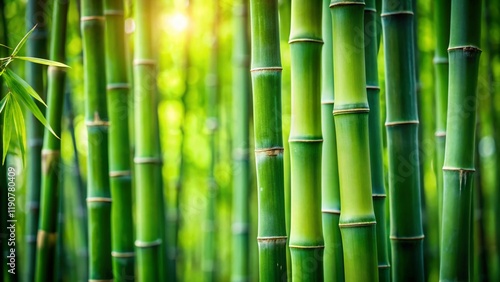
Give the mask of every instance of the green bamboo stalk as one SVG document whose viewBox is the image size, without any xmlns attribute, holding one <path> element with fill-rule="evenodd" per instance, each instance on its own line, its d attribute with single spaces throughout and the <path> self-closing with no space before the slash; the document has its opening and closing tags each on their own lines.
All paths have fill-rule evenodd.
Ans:
<svg viewBox="0 0 500 282">
<path fill-rule="evenodd" d="M 259 281 L 287 281 L 286 252 L 286 227 L 284 209 L 283 149 L 281 115 L 281 64 L 279 43 L 278 5 L 277 0 L 250 0 L 251 22 L 251 66 L 253 97 L 255 152 L 258 194 L 258 235 L 257 239 L 259 247 Z"/>
<path fill-rule="evenodd" d="M 340 195 L 335 125 L 332 115 L 334 104 L 333 57 L 332 26 L 332 20 L 330 10 L 330 0 L 323 0 L 322 29 L 322 35 L 324 43 L 322 50 L 322 68 L 321 93 L 322 133 L 323 137 L 322 158 L 322 172 L 321 176 L 322 186 L 322 213 L 323 233 L 325 245 L 323 261 L 324 281 L 344 281 L 344 273 L 343 254 L 341 234 L 339 226 L 340 212 Z"/>
<path fill-rule="evenodd" d="M 138 281 L 160 281 L 163 274 L 163 259 L 164 247 L 162 242 L 164 237 L 163 226 L 164 219 L 163 198 L 161 179 L 161 166 L 162 162 L 158 135 L 159 127 L 157 110 L 156 75 L 156 61 L 154 60 L 152 23 L 154 18 L 153 1 L 135 0 L 136 44 L 134 48 L 134 56 L 135 136 L 135 184 L 136 218 L 137 222 L 135 243 L 137 256 L 136 265 L 137 271 L 136 275 Z"/>
<path fill-rule="evenodd" d="M 39 222 L 41 178 L 42 148 L 44 128 L 32 113 L 28 113 L 27 120 L 27 129 L 28 151 L 27 168 L 28 172 L 27 183 L 26 207 L 27 211 L 25 240 L 26 244 L 26 280 L 31 281 L 35 280 L 36 257 L 36 249 L 37 233 Z M 46 10 L 48 1 L 28 0 L 26 15 L 26 29 L 31 30 L 36 23 L 37 27 L 28 39 L 27 44 L 27 56 L 41 58 L 47 58 L 47 43 Z M 44 79 L 47 67 L 27 61 L 26 66 L 27 81 L 40 96 L 45 100 L 45 87 Z M 45 107 L 38 104 L 41 111 L 45 113 Z"/>
<path fill-rule="evenodd" d="M 37 238 L 36 266 L 35 281 L 51 281 L 55 280 L 56 266 L 56 246 L 58 235 L 58 220 L 60 201 L 59 196 L 62 171 L 61 170 L 61 140 L 49 132 L 49 129 L 45 128 L 42 153 L 41 210 Z M 50 66 L 48 70 L 48 78 L 47 101 L 48 103 L 47 120 L 57 135 L 61 136 L 62 111 L 63 111 L 65 89 L 66 69 L 54 66 Z M 50 45 L 50 60 L 61 62 L 65 61 L 66 34 L 67 18 L 69 2 L 65 0 L 58 0 L 53 2 L 53 10 Z"/>
<path fill-rule="evenodd" d="M 215 176 L 215 169 L 217 162 L 217 133 L 219 125 L 218 113 L 219 87 L 219 67 L 218 63 L 219 45 L 219 34 L 220 8 L 219 1 L 217 0 L 214 3 L 214 17 L 212 25 L 212 44 L 210 50 L 209 72 L 207 75 L 207 90 L 208 94 L 206 127 L 208 128 L 210 152 L 210 161 L 207 184 L 207 203 L 204 236 L 203 271 L 205 276 L 204 281 L 215 281 L 217 269 L 216 262 L 216 251 L 217 209 L 216 211 L 217 203 L 218 185 Z"/>
<path fill-rule="evenodd" d="M 248 12 L 248 0 L 241 0 L 235 3 L 233 14 L 234 18 L 233 61 L 233 156 L 233 228 L 232 270 L 231 279 L 233 282 L 240 281 L 250 281 L 249 276 L 249 257 L 250 253 L 249 232 L 249 196 L 250 182 L 249 133 L 250 117 L 249 108 L 250 90 L 250 76 L 248 72 L 250 59 L 249 55 Z"/>
<path fill-rule="evenodd" d="M 105 19 L 103 15 L 103 2 L 96 0 L 82 0 L 81 28 L 83 44 L 84 62 L 83 60 L 84 70 L 85 118 L 88 140 L 88 158 L 87 162 L 88 176 L 87 200 L 88 214 L 89 246 L 89 280 L 109 280 L 113 279 L 111 252 L 111 198 L 109 186 L 108 145 L 108 127 L 109 127 L 106 96 L 106 86 L 104 46 L 104 29 Z"/>
<path fill-rule="evenodd" d="M 113 202 L 111 211 L 112 225 L 112 242 L 113 272 L 115 281 L 126 281 L 133 280 L 135 276 L 134 269 L 134 241 L 132 211 L 132 187 L 130 155 L 128 111 L 129 87 L 126 61 L 127 57 L 126 52 L 124 21 L 124 5 L 122 0 L 106 0 L 104 11 L 106 19 L 106 69 L 108 104 L 108 109 L 110 120 L 109 135 L 110 147 L 109 158 L 110 172 L 110 185 Z"/>
<path fill-rule="evenodd" d="M 435 135 L 436 149 L 436 175 L 438 198 L 438 225 L 440 228 L 442 221 L 442 204 L 443 182 L 443 175 L 441 170 L 444 161 L 444 157 L 446 134 L 446 119 L 448 95 L 448 55 L 447 50 L 449 41 L 450 27 L 450 16 L 451 0 L 436 0 L 434 3 L 434 28 L 435 50 L 433 64 L 434 62 L 435 82 L 436 127 Z"/>
<path fill-rule="evenodd" d="M 344 257 L 345 281 L 378 281 L 377 258 L 376 224 L 372 199 L 369 141 L 369 108 L 366 89 L 364 37 L 359 32 L 364 30 L 364 1 L 333 0 L 331 6 L 333 32 L 334 76 L 335 86 L 334 91 L 336 99 L 333 112 L 335 122 L 338 159 L 340 191 L 341 199 L 341 211 L 339 227 L 341 231 Z"/>
<path fill-rule="evenodd" d="M 290 250 L 292 262 L 292 281 L 323 281 L 323 265 L 322 261 L 324 246 L 321 217 L 321 157 L 322 141 L 320 103 L 320 79 L 321 49 L 323 44 L 321 30 L 322 6 L 320 0 L 313 4 L 308 1 L 293 0 L 292 4 L 291 25 L 290 35 L 292 96 L 291 119 L 291 127 L 289 140 L 291 173 L 291 211 Z"/>
<path fill-rule="evenodd" d="M 473 178 L 475 169 L 474 164 L 476 117 L 476 92 L 480 54 L 481 6 L 481 1 L 463 0 L 452 0 L 451 9 L 450 40 L 448 51 L 449 61 L 448 108 L 446 135 L 445 156 L 443 170 L 443 197 L 440 276 L 440 281 L 470 281 L 472 274 L 470 270 L 472 255 L 470 246 L 472 233 L 471 219 Z"/>
<path fill-rule="evenodd" d="M 386 195 L 384 181 L 383 161 L 382 152 L 382 140 L 380 120 L 380 90 L 378 78 L 378 66 L 377 62 L 378 44 L 378 36 L 377 13 L 375 0 L 366 0 L 366 5 L 364 11 L 365 66 L 366 76 L 366 87 L 368 102 L 370 110 L 368 115 L 369 125 L 370 161 L 372 189 L 372 195 L 375 215 L 377 223 L 377 247 L 378 261 L 379 281 L 390 281 L 390 267 L 387 244 L 388 244 L 386 229 L 386 218 L 385 209 Z"/>
<path fill-rule="evenodd" d="M 395 5 L 388 0 L 383 0 L 382 19 L 384 39 L 384 48 L 386 71 L 385 79 L 386 85 L 387 117 L 386 121 L 389 157 L 390 230 L 392 261 L 392 278 L 396 281 L 424 281 L 423 253 L 423 236 L 421 209 L 420 180 L 418 141 L 418 125 L 414 44 L 413 13 L 411 0 L 400 1 L 400 5 Z"/>
<path fill-rule="evenodd" d="M 1 256 L 0 261 L 2 265 L 0 276 L 0 281 L 13 281 L 13 277 L 8 271 L 7 262 L 7 256 L 9 255 L 10 247 L 7 240 L 9 235 L 7 231 L 7 227 L 8 209 L 2 208 L 0 211 L 0 252 Z M 0 207 L 7 207 L 8 203 L 7 168 L 6 164 L 0 163 Z M 8 41 L 7 22 L 5 16 L 5 4 L 4 0 L 0 0 L 0 42 L 8 47 Z M 0 99 L 3 99 L 5 95 L 4 81 L 2 76 L 0 76 Z M 0 48 L 0 57 L 4 57 L 8 56 L 8 49 L 4 48 Z M 0 153 L 3 157 L 3 138 L 0 138 Z M 4 120 L 3 110 L 0 114 L 0 121 Z M 0 132 L 3 132 L 3 122 L 0 122 Z"/>
<path fill-rule="evenodd" d="M 290 231 L 291 197 L 291 188 L 290 157 L 289 143 L 288 141 L 290 133 L 291 101 L 291 96 L 290 81 L 291 77 L 290 72 L 290 47 L 288 43 L 290 33 L 291 13 L 291 0 L 278 0 L 279 10 L 280 47 L 283 68 L 282 73 L 281 104 L 282 114 L 282 126 L 283 144 L 284 150 L 283 155 L 284 177 L 285 216 L 287 234 L 289 237 Z M 292 278 L 292 269 L 289 245 L 289 241 L 287 241 L 286 255 L 287 263 L 287 277 L 290 282 Z"/>
</svg>

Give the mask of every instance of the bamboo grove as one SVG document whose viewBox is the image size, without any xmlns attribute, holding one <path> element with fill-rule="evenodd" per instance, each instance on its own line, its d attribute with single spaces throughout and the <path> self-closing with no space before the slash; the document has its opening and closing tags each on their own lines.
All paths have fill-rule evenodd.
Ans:
<svg viewBox="0 0 500 282">
<path fill-rule="evenodd" d="M 224 1 L 177 0 L 167 1 L 137 0 L 0 0 L 0 154 L 0 237 L 2 281 L 383 281 L 500 281 L 499 249 L 500 239 L 500 115 L 500 6 L 494 0 L 246 0 Z"/>
</svg>

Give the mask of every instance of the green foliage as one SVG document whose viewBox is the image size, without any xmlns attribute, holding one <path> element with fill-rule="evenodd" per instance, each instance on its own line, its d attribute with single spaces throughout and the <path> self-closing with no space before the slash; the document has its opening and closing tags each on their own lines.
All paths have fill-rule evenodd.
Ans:
<svg viewBox="0 0 500 282">
<path fill-rule="evenodd" d="M 0 101 L 0 113 L 5 109 L 3 124 L 3 150 L 2 163 L 4 163 L 8 151 L 13 129 L 19 141 L 19 145 L 23 162 L 25 162 L 25 154 L 26 134 L 24 117 L 21 108 L 20 103 L 29 109 L 38 120 L 55 136 L 59 138 L 55 133 L 36 104 L 33 98 L 45 106 L 47 106 L 42 99 L 30 85 L 14 72 L 8 68 L 10 63 L 17 59 L 50 66 L 63 67 L 70 67 L 66 65 L 58 62 L 39 58 L 19 56 L 17 55 L 27 40 L 30 34 L 35 30 L 36 26 L 34 26 L 19 42 L 12 52 L 10 56 L 4 58 L 0 58 L 0 75 L 4 77 L 8 92 L 4 98 Z M 11 48 L 0 43 L 1 47 L 11 49 Z"/>
</svg>

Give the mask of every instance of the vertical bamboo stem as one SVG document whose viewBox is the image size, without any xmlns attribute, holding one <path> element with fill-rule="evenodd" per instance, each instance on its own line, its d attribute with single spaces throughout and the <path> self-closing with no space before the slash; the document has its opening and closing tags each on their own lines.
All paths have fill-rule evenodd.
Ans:
<svg viewBox="0 0 500 282">
<path fill-rule="evenodd" d="M 322 31 L 322 35 L 324 43 L 322 50 L 322 59 L 321 102 L 323 146 L 322 151 L 322 172 L 321 176 L 322 186 L 322 213 L 323 233 L 325 245 L 323 261 L 324 277 L 324 281 L 344 281 L 344 273 L 343 254 L 341 234 L 339 226 L 340 212 L 340 192 L 338 171 L 337 148 L 335 129 L 335 125 L 332 115 L 334 104 L 333 55 L 332 28 L 332 21 L 330 9 L 330 0 L 323 0 Z"/>
<path fill-rule="evenodd" d="M 287 281 L 286 254 L 286 229 L 284 209 L 283 162 L 283 149 L 281 115 L 281 65 L 279 45 L 278 7 L 277 0 L 250 0 L 251 22 L 251 67 L 253 96 L 255 139 L 255 157 L 257 173 L 258 201 L 259 210 L 258 221 L 259 269 L 259 281 Z"/>
<path fill-rule="evenodd" d="M 479 61 L 481 50 L 479 49 L 481 24 L 481 1 L 465 0 L 452 0 L 451 8 L 450 40 L 448 49 L 449 61 L 448 108 L 446 134 L 445 156 L 443 170 L 443 202 L 442 219 L 440 281 L 470 281 L 472 276 L 470 269 L 472 258 L 471 247 L 472 227 L 471 223 L 472 201 L 472 191 L 475 167 L 474 162 L 476 119 L 476 91 L 478 77 Z"/>
<path fill-rule="evenodd" d="M 26 222 L 26 234 L 25 238 L 26 244 L 26 256 L 25 260 L 26 264 L 26 279 L 32 282 L 35 278 L 36 258 L 36 240 L 38 227 L 40 206 L 40 196 L 41 178 L 42 170 L 41 166 L 42 160 L 42 148 L 44 129 L 41 123 L 30 113 L 28 113 L 27 124 L 28 155 L 27 164 L 28 175 L 27 180 L 26 207 L 27 211 Z M 26 15 L 26 29 L 31 30 L 36 24 L 37 27 L 28 39 L 27 44 L 27 56 L 42 58 L 47 58 L 47 20 L 46 11 L 48 0 L 28 0 Z M 45 100 L 45 88 L 44 77 L 46 74 L 46 66 L 28 62 L 26 64 L 27 81 L 40 96 Z M 43 114 L 46 107 L 38 105 Z"/>
<path fill-rule="evenodd" d="M 124 5 L 122 0 L 106 0 L 104 13 L 106 18 L 106 67 L 108 110 L 110 117 L 109 139 L 111 144 L 109 154 L 110 158 L 109 162 L 110 168 L 109 174 L 110 178 L 110 185 L 113 202 L 111 211 L 112 221 L 112 244 L 113 272 L 115 281 L 126 281 L 134 279 L 134 241 L 132 211 L 132 181 L 131 176 L 128 111 L 128 96 L 130 88 L 128 82 L 126 60 L 126 50 L 124 22 Z"/>
<path fill-rule="evenodd" d="M 135 181 L 136 217 L 137 221 L 136 234 L 137 275 L 137 281 L 161 281 L 163 265 L 163 242 L 164 235 L 163 228 L 164 219 L 161 165 L 162 162 L 158 135 L 159 133 L 157 107 L 156 80 L 156 63 L 154 56 L 152 43 L 153 39 L 152 25 L 154 12 L 153 7 L 154 2 L 149 0 L 135 0 L 136 44 L 134 50 L 134 77 L 135 129 Z"/>
<path fill-rule="evenodd" d="M 359 32 L 364 30 L 364 1 L 356 1 L 334 0 L 330 4 L 332 16 L 334 51 L 334 59 L 335 103 L 333 113 L 335 122 L 338 158 L 341 205 L 340 224 L 344 256 L 344 268 L 346 281 L 378 281 L 376 227 L 372 195 L 369 142 L 369 109 L 366 88 L 364 36 Z"/>
<path fill-rule="evenodd" d="M 392 257 L 392 278 L 396 281 L 424 281 L 423 234 L 421 208 L 421 194 L 418 141 L 418 122 L 416 88 L 415 53 L 412 0 L 406 0 L 397 5 L 388 0 L 383 0 L 382 19 L 384 38 L 384 49 L 386 68 L 387 117 L 386 122 L 389 157 L 389 174 L 390 216 L 391 226 L 390 233 Z"/>
<path fill-rule="evenodd" d="M 62 230 L 58 230 L 58 208 L 60 205 L 59 192 L 60 176 L 62 175 L 60 153 L 61 147 L 61 143 L 60 139 L 51 134 L 49 130 L 45 127 L 42 155 L 41 210 L 37 238 L 36 271 L 36 281 L 51 281 L 55 279 L 56 255 L 56 242 L 58 235 L 58 231 L 60 235 Z M 48 83 L 47 98 L 48 104 L 47 121 L 52 127 L 57 135 L 61 137 L 61 127 L 62 113 L 64 102 L 66 70 L 60 67 L 50 66 L 48 70 Z M 54 0 L 52 21 L 50 49 L 50 59 L 54 61 L 64 62 L 65 60 L 67 15 L 69 2 L 65 0 Z"/>
<path fill-rule="evenodd" d="M 249 103 L 251 87 L 250 76 L 248 72 L 250 59 L 249 55 L 248 12 L 248 0 L 241 0 L 236 3 L 233 14 L 234 16 L 233 63 L 233 175 L 233 224 L 232 226 L 233 238 L 232 264 L 233 263 L 231 281 L 249 281 L 249 204 L 250 172 L 249 143 L 250 106 Z"/>
<path fill-rule="evenodd" d="M 84 67 L 85 121 L 87 127 L 88 149 L 88 179 L 87 200 L 89 228 L 89 280 L 109 280 L 113 279 L 111 252 L 111 198 L 109 186 L 108 151 L 108 120 L 106 96 L 106 86 L 104 46 L 104 29 L 105 19 L 103 15 L 103 2 L 96 0 L 82 0 L 81 28 L 82 32 L 84 59 L 83 63 Z"/>
</svg>

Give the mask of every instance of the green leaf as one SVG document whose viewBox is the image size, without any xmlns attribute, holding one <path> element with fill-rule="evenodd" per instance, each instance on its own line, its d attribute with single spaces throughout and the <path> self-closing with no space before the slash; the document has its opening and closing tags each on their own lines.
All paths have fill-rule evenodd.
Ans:
<svg viewBox="0 0 500 282">
<path fill-rule="evenodd" d="M 4 164 L 8 151 L 12 134 L 13 127 L 12 117 L 13 113 L 12 109 L 12 105 L 9 103 L 11 93 L 9 92 L 6 96 L 7 100 L 6 101 L 6 106 L 5 111 L 3 117 L 4 117 L 3 122 L 3 149 L 2 164 Z"/>
<path fill-rule="evenodd" d="M 5 73 L 5 80 L 10 90 L 16 94 L 19 101 L 23 103 L 33 114 L 55 137 L 59 138 L 48 123 L 40 110 L 31 97 L 32 96 L 43 102 L 36 92 L 27 83 L 14 73 L 8 69 L 7 69 Z"/>
<path fill-rule="evenodd" d="M 3 44 L 0 44 L 0 47 L 3 47 L 8 49 L 12 49 L 12 48 Z"/>
<path fill-rule="evenodd" d="M 19 104 L 14 95 L 12 99 L 13 117 L 14 126 L 17 134 L 22 159 L 24 164 L 26 163 L 26 155 L 25 146 L 27 137 L 26 136 L 26 131 L 24 118 L 23 113 Z"/>
<path fill-rule="evenodd" d="M 35 63 L 40 64 L 51 66 L 61 67 L 66 68 L 70 68 L 68 65 L 58 62 L 50 60 L 39 58 L 32 57 L 16 56 L 15 59 L 18 59 L 28 61 Z"/>
<path fill-rule="evenodd" d="M 7 102 L 9 95 L 8 93 L 0 102 L 0 113 L 2 112 L 7 103 Z"/>
<path fill-rule="evenodd" d="M 45 103 L 42 99 L 30 85 L 20 77 L 9 69 L 5 69 L 5 81 L 7 85 L 11 90 L 13 93 L 18 94 L 22 92 L 32 96 L 33 97 L 47 107 Z"/>
<path fill-rule="evenodd" d="M 30 34 L 34 31 L 37 26 L 36 24 L 31 30 L 26 33 L 26 34 L 17 45 L 13 51 L 11 56 L 13 57 L 17 55 L 17 54 L 20 50 L 27 40 Z"/>
</svg>

